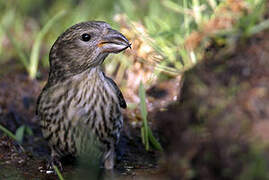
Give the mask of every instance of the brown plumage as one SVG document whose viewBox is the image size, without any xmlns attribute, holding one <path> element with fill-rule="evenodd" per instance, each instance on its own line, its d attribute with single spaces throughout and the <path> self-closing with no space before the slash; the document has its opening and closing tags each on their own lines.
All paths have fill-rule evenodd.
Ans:
<svg viewBox="0 0 269 180">
<path fill-rule="evenodd" d="M 131 46 L 128 41 L 121 33 L 113 30 L 106 22 L 92 21 L 78 24 L 71 27 L 64 32 L 55 42 L 50 52 L 50 69 L 48 81 L 38 99 L 37 108 L 37 114 L 40 119 L 42 128 L 43 135 L 48 141 L 51 151 L 52 160 L 56 160 L 67 155 L 79 156 L 83 154 L 87 154 L 94 153 L 102 155 L 105 168 L 112 169 L 114 165 L 115 151 L 114 153 L 115 146 L 119 139 L 121 129 L 123 125 L 123 120 L 120 108 L 126 108 L 126 104 L 121 92 L 113 80 L 105 76 L 100 66 L 109 53 L 118 53 Z"/>
</svg>

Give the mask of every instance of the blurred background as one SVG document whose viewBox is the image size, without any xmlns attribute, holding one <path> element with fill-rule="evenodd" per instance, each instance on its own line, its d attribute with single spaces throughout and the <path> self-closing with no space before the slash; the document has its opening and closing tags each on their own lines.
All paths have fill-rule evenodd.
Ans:
<svg viewBox="0 0 269 180">
<path fill-rule="evenodd" d="M 49 68 L 49 51 L 57 37 L 69 27 L 79 22 L 93 20 L 105 21 L 125 35 L 132 44 L 132 49 L 128 49 L 123 53 L 109 56 L 104 63 L 104 69 L 107 75 L 112 77 L 120 87 L 128 104 L 128 109 L 124 112 L 128 123 L 137 128 L 143 127 L 144 116 L 139 105 L 143 100 L 149 113 L 149 123 L 158 139 L 163 146 L 165 153 L 169 148 L 169 153 L 178 152 L 178 146 L 185 146 L 190 148 L 183 152 L 187 157 L 176 157 L 176 165 L 163 163 L 171 177 L 176 177 L 180 172 L 181 177 L 187 179 L 208 178 L 206 179 L 225 178 L 232 179 L 236 176 L 241 178 L 252 177 L 257 173 L 261 179 L 269 177 L 266 172 L 268 161 L 262 161 L 264 154 L 264 148 L 249 150 L 246 154 L 246 159 L 254 158 L 252 162 L 261 162 L 247 167 L 240 176 L 233 171 L 225 170 L 224 174 L 211 169 L 215 166 L 234 169 L 229 163 L 222 163 L 227 160 L 232 162 L 233 150 L 240 155 L 242 149 L 252 149 L 249 140 L 241 142 L 243 147 L 236 145 L 242 140 L 236 135 L 226 138 L 220 137 L 201 145 L 194 140 L 182 139 L 176 147 L 170 144 L 178 142 L 172 138 L 184 136 L 190 137 L 189 131 L 184 134 L 176 135 L 167 134 L 162 127 L 167 127 L 165 131 L 172 131 L 173 127 L 194 129 L 205 136 L 210 128 L 217 129 L 221 127 L 229 129 L 226 123 L 217 126 L 212 120 L 205 121 L 213 114 L 222 112 L 227 114 L 228 104 L 233 104 L 226 98 L 232 94 L 231 99 L 238 96 L 237 85 L 243 82 L 239 73 L 233 76 L 233 72 L 240 72 L 244 70 L 243 74 L 253 77 L 258 73 L 257 78 L 266 77 L 267 70 L 260 70 L 269 63 L 264 62 L 257 67 L 250 63 L 265 58 L 267 49 L 266 30 L 269 26 L 268 13 L 268 2 L 264 0 L 162 0 L 158 1 L 142 0 L 114 0 L 106 1 L 84 0 L 60 0 L 56 1 L 48 0 L 10 0 L 0 2 L 0 124 L 14 134 L 16 140 L 24 141 L 24 147 L 32 147 L 31 143 L 35 142 L 34 138 L 26 138 L 33 135 L 40 138 L 34 113 L 36 98 L 45 84 Z M 201 166 L 198 162 L 194 166 L 189 162 L 192 157 L 199 162 L 203 162 L 198 156 L 217 151 L 214 145 L 215 141 L 224 141 L 228 139 L 232 148 L 224 151 L 223 159 L 214 156 L 212 163 L 208 161 Z M 267 105 L 266 97 L 269 90 L 266 88 L 258 91 L 258 96 L 266 102 L 254 101 L 244 105 L 250 109 L 241 111 L 245 115 Z M 198 101 L 190 103 L 198 108 L 177 109 L 180 105 L 169 107 L 175 103 L 179 103 L 182 92 L 185 98 L 183 84 L 187 84 L 187 99 L 192 97 Z M 146 99 L 139 97 L 139 90 L 146 92 Z M 268 118 L 268 109 L 263 108 L 264 119 Z M 180 122 L 176 120 L 186 112 L 193 114 L 184 116 Z M 159 156 L 155 154 L 153 158 L 157 168 Z M 199 151 L 192 150 L 204 146 L 210 148 Z M 225 77 L 219 79 L 215 78 L 220 71 Z M 240 79 L 230 84 L 226 82 L 227 79 Z M 240 124 L 252 124 L 253 120 L 245 122 L 240 120 Z M 202 66 L 208 62 L 211 68 L 207 69 Z M 195 168 L 204 166 L 206 170 L 199 171 Z M 250 116 L 257 121 L 257 112 Z M 261 132 L 259 128 L 268 126 L 258 124 L 256 128 Z M 239 56 L 242 61 L 231 59 L 235 56 Z M 211 106 L 216 107 L 217 111 L 209 110 Z M 238 63 L 227 65 L 225 61 Z M 238 55 L 242 52 L 252 52 L 248 54 Z M 248 61 L 248 56 L 257 55 Z M 155 118 L 155 113 L 164 113 Z M 244 161 L 238 160 L 241 167 Z M 173 166 L 181 167 L 174 171 Z M 168 154 L 165 161 L 172 157 Z M 10 140 L 2 139 L 6 144 Z M 192 92 L 192 88 L 200 92 Z M 255 93 L 257 89 L 248 92 Z M 257 164 L 261 167 L 255 170 Z M 241 86 L 248 85 L 248 81 Z M 262 133 L 261 137 L 268 137 Z M 219 144 L 220 148 L 226 144 Z M 139 137 L 140 133 L 133 135 Z M 215 173 L 222 176 L 211 175 Z M 265 40 L 261 44 L 259 40 Z M 144 85 L 142 89 L 140 82 Z M 256 68 L 254 72 L 250 70 Z M 212 89 L 216 89 L 213 94 Z"/>
<path fill-rule="evenodd" d="M 69 27 L 79 22 L 91 20 L 100 20 L 108 22 L 112 27 L 121 31 L 132 43 L 132 49 L 123 54 L 111 55 L 104 65 L 106 73 L 114 78 L 124 91 L 130 108 L 135 108 L 139 100 L 137 95 L 139 83 L 142 80 L 147 90 L 158 81 L 176 77 L 184 72 L 201 60 L 212 46 L 223 47 L 225 53 L 233 48 L 237 39 L 246 38 L 260 31 L 268 26 L 267 22 L 261 24 L 264 11 L 265 0 L 226 0 L 163 0 L 159 1 L 137 0 L 125 0 L 97 1 L 85 0 L 51 1 L 11 0 L 7 2 L 0 2 L 1 17 L 0 30 L 0 66 L 9 68 L 1 68 L 0 75 L 15 72 L 13 68 L 24 69 L 32 80 L 46 75 L 49 65 L 48 56 L 50 48 L 58 36 Z"/>
</svg>

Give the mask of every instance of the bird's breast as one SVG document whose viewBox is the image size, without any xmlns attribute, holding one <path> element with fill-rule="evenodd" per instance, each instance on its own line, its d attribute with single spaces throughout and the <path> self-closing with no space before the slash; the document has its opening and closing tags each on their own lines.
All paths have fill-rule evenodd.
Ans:
<svg viewBox="0 0 269 180">
<path fill-rule="evenodd" d="M 67 115 L 66 119 L 69 119 L 74 126 L 81 123 L 81 122 L 89 128 L 93 130 L 96 135 L 102 139 L 110 140 L 118 138 L 120 130 L 122 126 L 122 116 L 120 110 L 118 99 L 114 87 L 103 76 L 101 73 L 100 76 L 84 76 L 81 80 L 73 84 L 77 87 L 72 87 L 67 97 L 67 101 L 68 107 L 66 115 Z"/>
<path fill-rule="evenodd" d="M 62 152 L 66 151 L 69 153 L 73 153 L 82 149 L 80 146 L 87 143 L 89 139 L 88 137 L 93 134 L 104 144 L 116 143 L 118 141 L 121 129 L 123 124 L 123 120 L 116 92 L 113 86 L 106 79 L 102 73 L 94 74 L 89 73 L 80 75 L 52 87 L 47 88 L 41 96 L 39 110 L 39 116 L 41 117 L 44 137 L 48 139 L 52 147 L 56 146 L 58 147 L 57 151 Z"/>
</svg>

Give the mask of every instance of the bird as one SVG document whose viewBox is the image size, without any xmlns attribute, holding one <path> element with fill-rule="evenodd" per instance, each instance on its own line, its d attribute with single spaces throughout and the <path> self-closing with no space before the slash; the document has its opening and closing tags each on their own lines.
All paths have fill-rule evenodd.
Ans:
<svg viewBox="0 0 269 180">
<path fill-rule="evenodd" d="M 113 169 L 115 164 L 115 148 L 119 142 L 120 134 L 123 124 L 123 120 L 122 109 L 126 109 L 127 105 L 122 93 L 116 83 L 103 72 L 102 64 L 107 56 L 112 53 L 119 53 L 132 46 L 126 37 L 116 30 L 112 29 L 108 23 L 101 21 L 88 21 L 73 25 L 57 38 L 50 51 L 49 56 L 49 62 L 50 66 L 48 79 L 37 100 L 36 113 L 40 121 L 43 136 L 47 141 L 51 151 L 51 162 L 61 164 L 60 159 L 70 155 L 76 157 L 90 153 L 99 152 L 104 169 Z"/>
</svg>

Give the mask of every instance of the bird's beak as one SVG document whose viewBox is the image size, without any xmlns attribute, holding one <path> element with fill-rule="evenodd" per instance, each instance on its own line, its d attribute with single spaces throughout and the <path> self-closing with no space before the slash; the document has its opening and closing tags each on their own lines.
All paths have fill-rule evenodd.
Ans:
<svg viewBox="0 0 269 180">
<path fill-rule="evenodd" d="M 98 48 L 99 46 L 102 50 L 102 52 L 113 53 L 118 53 L 128 48 L 129 46 L 131 49 L 131 45 L 126 37 L 119 32 L 115 30 L 111 29 L 109 29 L 107 33 L 98 44 Z"/>
</svg>

